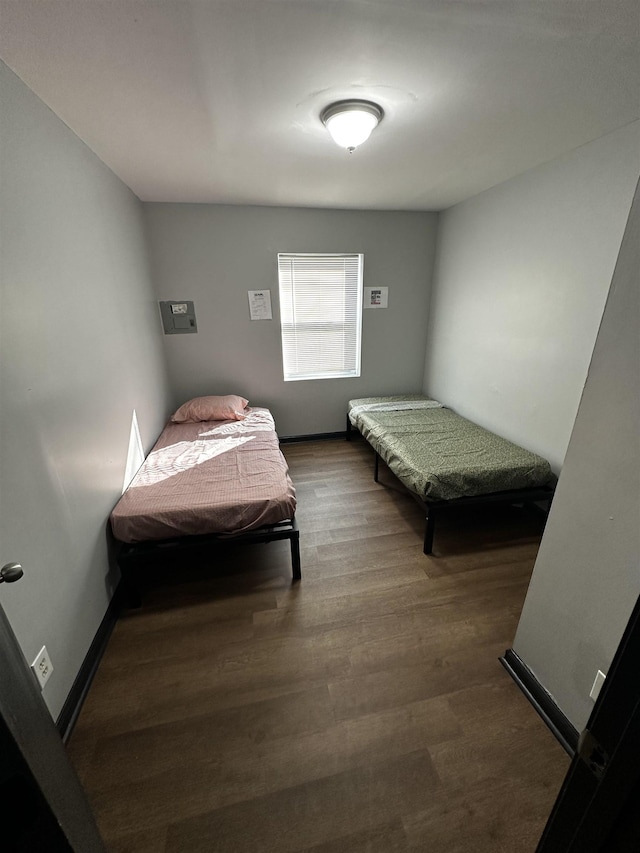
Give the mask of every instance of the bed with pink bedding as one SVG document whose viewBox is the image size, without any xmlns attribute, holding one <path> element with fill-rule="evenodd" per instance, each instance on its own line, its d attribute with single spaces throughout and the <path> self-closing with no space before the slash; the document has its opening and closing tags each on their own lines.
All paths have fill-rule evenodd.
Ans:
<svg viewBox="0 0 640 853">
<path fill-rule="evenodd" d="M 242 419 L 168 423 L 152 450 L 115 507 L 109 519 L 115 539 L 124 544 L 119 561 L 124 576 L 129 559 L 148 551 L 153 545 L 227 540 L 264 542 L 280 539 L 290 539 L 294 579 L 300 579 L 299 534 L 295 519 L 296 497 L 286 461 L 281 452 L 273 418 L 268 408 L 253 407 L 242 410 Z"/>
</svg>

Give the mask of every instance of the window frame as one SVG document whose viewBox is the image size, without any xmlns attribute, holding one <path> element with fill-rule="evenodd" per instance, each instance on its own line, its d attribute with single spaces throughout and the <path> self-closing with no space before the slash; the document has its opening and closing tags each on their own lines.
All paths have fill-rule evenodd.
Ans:
<svg viewBox="0 0 640 853">
<path fill-rule="evenodd" d="M 280 325 L 283 378 L 285 382 L 325 379 L 358 378 L 361 374 L 362 324 L 364 281 L 364 253 L 307 253 L 279 252 L 277 258 L 280 307 Z M 343 337 L 342 347 L 333 345 L 327 352 L 328 361 L 314 369 L 309 369 L 311 347 L 315 346 L 314 357 L 322 337 L 332 333 L 338 338 Z M 322 295 L 317 282 L 324 275 L 339 295 L 332 303 L 327 297 L 325 317 L 316 316 L 318 299 Z M 301 260 L 298 278 L 316 279 L 305 294 L 303 280 L 296 285 L 295 260 Z M 331 261 L 343 262 L 342 281 L 336 289 L 336 271 L 331 269 Z M 331 358 L 347 362 L 341 367 L 331 366 L 328 362 Z M 318 260 L 316 271 L 308 262 Z M 342 311 L 342 318 L 330 316 Z M 309 315 L 296 318 L 296 303 L 299 315 Z"/>
</svg>

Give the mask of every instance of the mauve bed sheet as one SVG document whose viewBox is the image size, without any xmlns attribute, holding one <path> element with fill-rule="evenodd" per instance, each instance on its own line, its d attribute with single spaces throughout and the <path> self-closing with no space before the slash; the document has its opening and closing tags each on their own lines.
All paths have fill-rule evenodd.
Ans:
<svg viewBox="0 0 640 853">
<path fill-rule="evenodd" d="M 288 466 L 280 450 L 273 417 L 266 408 L 251 407 L 243 421 L 218 421 L 182 424 L 168 423 L 149 455 L 112 512 L 110 520 L 115 539 L 129 543 L 211 533 L 234 534 L 293 518 L 296 506 L 295 490 L 288 473 Z"/>
</svg>

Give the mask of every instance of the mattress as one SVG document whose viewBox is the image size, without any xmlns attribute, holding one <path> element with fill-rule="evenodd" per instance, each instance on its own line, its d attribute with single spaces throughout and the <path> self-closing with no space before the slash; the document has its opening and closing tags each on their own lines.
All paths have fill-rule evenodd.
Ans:
<svg viewBox="0 0 640 853">
<path fill-rule="evenodd" d="M 236 534 L 293 518 L 296 507 L 295 489 L 289 476 L 287 463 L 281 452 L 272 415 L 266 408 L 251 407 L 242 421 L 215 421 L 180 424 L 169 423 L 111 514 L 110 521 L 115 538 L 122 542 L 131 543 L 202 534 Z"/>
<path fill-rule="evenodd" d="M 349 419 L 367 440 L 402 483 L 415 494 L 428 501 L 445 501 L 506 491 L 549 486 L 554 478 L 547 460 L 479 426 L 423 395 L 361 398 L 349 401 Z"/>
</svg>

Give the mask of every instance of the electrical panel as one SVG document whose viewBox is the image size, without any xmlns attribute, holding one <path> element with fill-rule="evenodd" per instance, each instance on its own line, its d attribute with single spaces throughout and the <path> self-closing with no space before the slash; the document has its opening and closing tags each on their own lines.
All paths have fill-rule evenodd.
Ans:
<svg viewBox="0 0 640 853">
<path fill-rule="evenodd" d="M 184 334 L 197 333 L 197 325 L 195 313 L 194 302 L 190 301 L 182 301 L 173 300 L 159 302 L 164 331 L 165 334 Z"/>
</svg>

